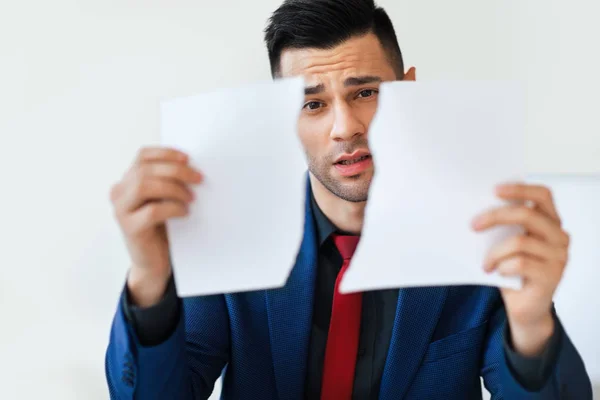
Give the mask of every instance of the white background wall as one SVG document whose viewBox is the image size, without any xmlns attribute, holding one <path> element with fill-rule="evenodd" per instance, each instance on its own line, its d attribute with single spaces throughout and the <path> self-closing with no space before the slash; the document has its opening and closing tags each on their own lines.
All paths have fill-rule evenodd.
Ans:
<svg viewBox="0 0 600 400">
<path fill-rule="evenodd" d="M 158 142 L 158 99 L 190 94 L 211 88 L 270 78 L 261 32 L 269 15 L 281 0 L 242 1 L 93 0 L 0 0 L 0 135 L 0 176 L 1 180 L 0 231 L 0 399 L 107 399 L 103 370 L 103 358 L 112 316 L 129 262 L 108 201 L 108 187 L 122 175 L 139 146 Z M 600 7 L 594 0 L 508 0 L 497 2 L 474 0 L 423 0 L 413 1 L 381 0 L 394 20 L 407 64 L 418 66 L 418 79 L 523 79 L 529 90 L 528 165 L 531 172 L 589 174 L 600 173 L 600 121 L 595 115 L 600 89 L 600 61 L 594 49 L 600 28 L 592 26 Z M 596 341 L 600 324 L 596 286 L 599 280 L 600 215 L 596 206 L 600 201 L 600 189 L 586 189 L 573 178 L 558 178 L 556 185 L 563 195 L 566 214 L 579 233 L 569 271 L 560 292 L 558 308 L 595 379 L 600 386 L 600 345 Z"/>
</svg>

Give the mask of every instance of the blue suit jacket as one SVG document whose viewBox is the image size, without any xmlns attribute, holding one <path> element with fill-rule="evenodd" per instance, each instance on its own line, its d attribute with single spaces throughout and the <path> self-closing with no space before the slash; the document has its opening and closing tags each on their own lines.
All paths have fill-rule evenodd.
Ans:
<svg viewBox="0 0 600 400">
<path fill-rule="evenodd" d="M 155 347 L 142 347 L 125 316 L 121 300 L 113 324 L 106 359 L 106 374 L 112 399 L 204 399 L 210 396 L 215 380 L 224 372 L 222 399 L 303 399 L 317 260 L 317 232 L 312 216 L 311 202 L 307 200 L 306 205 L 305 233 L 296 264 L 285 287 L 280 289 L 190 298 L 184 299 L 182 316 L 175 331 L 167 341 Z M 523 400 L 546 399 L 592 399 L 591 385 L 580 357 L 566 334 L 562 335 L 558 360 L 550 378 L 539 392 L 527 392 L 513 377 L 506 362 L 503 348 L 502 333 L 506 318 L 499 292 L 495 288 L 471 286 L 400 289 L 393 332 L 380 389 L 380 399 L 432 399 L 457 400 L 481 398 L 480 375 L 495 399 Z"/>
</svg>

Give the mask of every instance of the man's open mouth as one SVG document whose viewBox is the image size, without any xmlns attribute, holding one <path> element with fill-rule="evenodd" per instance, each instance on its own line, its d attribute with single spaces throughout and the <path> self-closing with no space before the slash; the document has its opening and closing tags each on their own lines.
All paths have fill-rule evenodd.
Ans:
<svg viewBox="0 0 600 400">
<path fill-rule="evenodd" d="M 365 160 L 371 158 L 371 156 L 369 155 L 365 155 L 354 159 L 347 160 L 343 160 L 336 163 L 336 164 L 345 165 L 351 165 Z"/>
</svg>

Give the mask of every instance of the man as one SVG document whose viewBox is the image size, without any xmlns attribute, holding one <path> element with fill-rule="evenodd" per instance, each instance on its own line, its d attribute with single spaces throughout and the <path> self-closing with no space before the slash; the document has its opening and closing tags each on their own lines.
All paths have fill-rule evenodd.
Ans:
<svg viewBox="0 0 600 400">
<path fill-rule="evenodd" d="M 299 122 L 299 134 L 307 155 L 309 170 L 304 237 L 296 264 L 286 285 L 282 289 L 178 299 L 172 276 L 164 221 L 185 215 L 194 198 L 189 186 L 200 184 L 203 176 L 188 165 L 186 155 L 171 149 L 143 148 L 130 171 L 113 188 L 111 196 L 133 262 L 114 321 L 106 361 L 106 371 L 111 397 L 121 399 L 197 399 L 210 397 L 215 380 L 224 372 L 222 396 L 228 399 L 481 399 L 480 375 L 495 399 L 591 399 L 591 386 L 583 364 L 552 308 L 552 298 L 567 261 L 569 237 L 563 230 L 548 188 L 508 183 L 497 188 L 499 198 L 533 203 L 532 207 L 509 205 L 478 216 L 472 225 L 477 232 L 505 224 L 522 224 L 526 233 L 493 247 L 484 263 L 487 270 L 524 277 L 524 288 L 519 291 L 470 286 L 384 290 L 344 296 L 337 291 L 337 283 L 347 267 L 362 227 L 369 186 L 373 175 L 373 165 L 367 144 L 367 131 L 377 106 L 378 87 L 382 81 L 415 80 L 415 68 L 405 69 L 393 26 L 385 12 L 368 0 L 287 0 L 272 16 L 265 36 L 274 78 L 303 75 L 307 83 L 305 104 Z"/>
</svg>

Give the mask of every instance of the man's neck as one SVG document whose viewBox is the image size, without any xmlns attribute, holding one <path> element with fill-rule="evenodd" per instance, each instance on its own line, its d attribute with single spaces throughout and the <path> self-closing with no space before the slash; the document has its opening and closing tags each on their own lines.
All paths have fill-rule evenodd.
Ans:
<svg viewBox="0 0 600 400">
<path fill-rule="evenodd" d="M 320 209 L 325 215 L 339 230 L 350 233 L 356 234 L 360 234 L 363 224 L 366 202 L 350 202 L 340 198 L 335 195 L 322 185 L 320 181 L 310 174 L 311 185 L 314 197 Z"/>
</svg>

